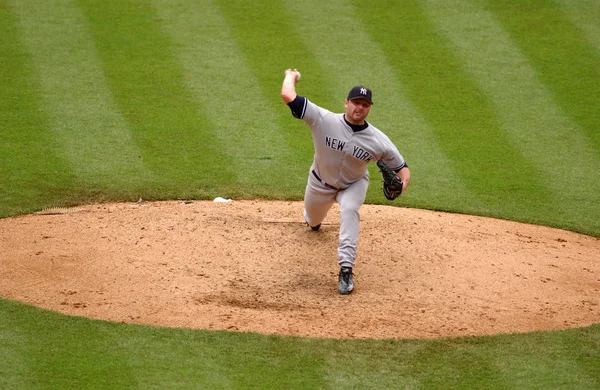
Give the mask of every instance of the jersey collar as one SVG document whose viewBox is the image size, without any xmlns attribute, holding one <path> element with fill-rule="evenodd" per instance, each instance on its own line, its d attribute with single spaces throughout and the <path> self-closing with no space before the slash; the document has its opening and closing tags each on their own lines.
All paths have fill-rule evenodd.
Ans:
<svg viewBox="0 0 600 390">
<path fill-rule="evenodd" d="M 345 118 L 346 117 L 342 115 L 342 118 L 346 124 L 348 126 L 352 129 L 353 133 L 354 131 L 355 133 L 366 129 L 369 125 L 367 121 L 362 125 L 355 125 L 348 122 Z"/>
</svg>

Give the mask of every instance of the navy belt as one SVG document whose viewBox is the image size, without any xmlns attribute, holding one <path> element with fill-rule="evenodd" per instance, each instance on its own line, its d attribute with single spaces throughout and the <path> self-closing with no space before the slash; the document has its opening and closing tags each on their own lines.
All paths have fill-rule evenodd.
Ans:
<svg viewBox="0 0 600 390">
<path fill-rule="evenodd" d="M 338 190 L 340 190 L 339 189 L 324 182 L 318 175 L 315 171 L 316 170 L 312 170 L 312 173 L 315 177 L 317 179 L 323 184 L 327 187 L 331 189 Z"/>
</svg>

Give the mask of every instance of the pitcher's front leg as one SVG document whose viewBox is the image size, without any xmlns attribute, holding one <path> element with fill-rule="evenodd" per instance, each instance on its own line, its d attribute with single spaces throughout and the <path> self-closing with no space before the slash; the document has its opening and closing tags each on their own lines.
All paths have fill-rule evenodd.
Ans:
<svg viewBox="0 0 600 390">
<path fill-rule="evenodd" d="M 338 193 L 337 200 L 340 206 L 340 225 L 338 255 L 338 262 L 341 267 L 354 267 L 359 238 L 360 226 L 360 217 L 359 210 L 365 200 L 369 182 L 368 178 L 365 177 L 354 183 L 346 189 Z"/>
</svg>

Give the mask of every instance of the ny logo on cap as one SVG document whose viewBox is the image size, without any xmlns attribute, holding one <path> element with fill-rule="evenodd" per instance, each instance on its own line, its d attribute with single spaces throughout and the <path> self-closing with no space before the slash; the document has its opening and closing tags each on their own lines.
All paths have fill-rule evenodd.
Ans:
<svg viewBox="0 0 600 390">
<path fill-rule="evenodd" d="M 355 86 L 349 91 L 347 99 L 349 100 L 363 98 L 361 99 L 365 99 L 371 104 L 373 104 L 372 99 L 372 93 L 370 89 L 361 85 L 357 85 L 359 86 Z"/>
</svg>

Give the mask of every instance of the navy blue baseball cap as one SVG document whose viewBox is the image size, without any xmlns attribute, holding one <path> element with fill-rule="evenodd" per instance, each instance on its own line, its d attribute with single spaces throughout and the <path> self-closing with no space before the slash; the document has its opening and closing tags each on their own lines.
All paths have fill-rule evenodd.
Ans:
<svg viewBox="0 0 600 390">
<path fill-rule="evenodd" d="M 373 104 L 372 97 L 372 90 L 361 85 L 358 86 L 355 86 L 350 90 L 348 95 L 347 100 L 359 99 L 361 98 L 366 100 L 371 104 Z"/>
</svg>

